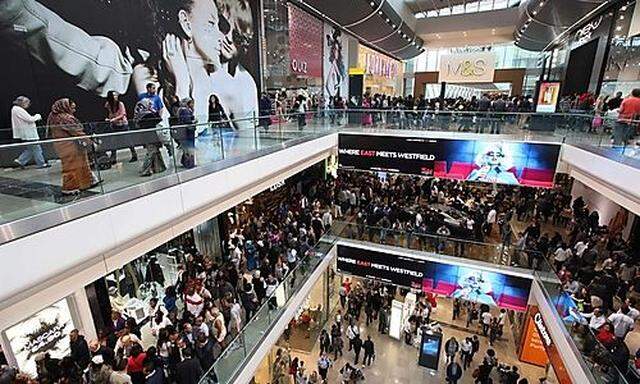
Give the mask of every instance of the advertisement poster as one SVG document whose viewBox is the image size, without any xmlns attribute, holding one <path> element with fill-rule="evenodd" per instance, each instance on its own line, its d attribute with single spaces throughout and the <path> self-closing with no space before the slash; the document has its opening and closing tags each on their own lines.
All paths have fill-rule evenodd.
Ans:
<svg viewBox="0 0 640 384">
<path fill-rule="evenodd" d="M 423 332 L 420 348 L 419 359 L 418 361 L 419 365 L 430 369 L 437 370 L 438 368 L 442 342 L 442 334 L 434 332 L 435 333 Z"/>
<path fill-rule="evenodd" d="M 260 13 L 259 0 L 199 0 L 180 2 L 158 0 L 138 1 L 117 1 L 83 0 L 81 6 L 74 0 L 3 0 L 0 4 L 0 45 L 3 56 L 14 58 L 3 62 L 0 76 L 3 86 L 0 91 L 1 109 L 8 110 L 12 101 L 20 94 L 29 97 L 33 103 L 30 111 L 46 116 L 55 100 L 65 96 L 77 102 L 77 116 L 83 121 L 105 121 L 105 98 L 110 90 L 117 92 L 131 115 L 139 94 L 146 92 L 147 83 L 155 83 L 167 108 L 175 99 L 194 98 L 195 116 L 200 120 L 207 120 L 209 96 L 216 95 L 227 115 L 237 118 L 249 117 L 257 110 L 260 82 L 258 40 Z M 0 124 L 9 126 L 8 117 L 1 117 Z"/>
<path fill-rule="evenodd" d="M 487 52 L 476 52 L 471 53 L 444 55 L 440 57 L 439 74 L 438 82 L 457 83 L 493 83 L 495 68 L 495 54 Z"/>
<path fill-rule="evenodd" d="M 436 139 L 429 138 L 348 134 L 339 134 L 339 162 L 341 168 L 369 171 L 400 173 L 472 181 L 552 188 L 560 149 L 559 144 L 499 141 Z"/>
<path fill-rule="evenodd" d="M 40 353 L 49 353 L 52 358 L 62 358 L 70 353 L 69 339 L 68 334 L 75 328 L 66 299 L 63 299 L 15 325 L 5 331 L 19 368 L 29 374 L 35 376 L 36 372 L 35 356 Z"/>
<path fill-rule="evenodd" d="M 400 286 L 408 287 L 449 297 L 461 299 L 519 311 L 526 311 L 532 281 L 526 278 L 489 271 L 478 268 L 455 265 L 390 254 L 348 246 L 338 245 L 337 267 L 339 271 L 366 278 L 382 281 Z"/>
<path fill-rule="evenodd" d="M 546 351 L 549 361 L 554 370 L 559 384 L 572 384 L 572 381 L 567 369 L 560 355 L 560 352 L 553 340 L 546 324 L 537 306 L 532 306 L 529 311 L 530 321 L 536 329 L 540 337 L 541 343 Z"/>
<path fill-rule="evenodd" d="M 323 22 L 295 6 L 290 4 L 288 6 L 290 68 L 292 73 L 299 76 L 314 77 L 321 78 L 323 75 L 322 71 L 323 59 Z"/>
<path fill-rule="evenodd" d="M 528 316 L 524 337 L 522 338 L 522 342 L 519 359 L 524 362 L 538 366 L 545 367 L 549 362 L 546 351 L 532 317 Z"/>
<path fill-rule="evenodd" d="M 332 97 L 341 96 L 339 97 L 347 98 L 349 94 L 348 57 L 348 39 L 350 38 L 339 29 L 325 22 L 324 27 L 324 54 L 323 73 L 324 83 L 324 96 L 327 101 Z"/>
<path fill-rule="evenodd" d="M 560 82 L 541 82 L 540 86 L 538 98 L 536 106 L 536 112 L 541 113 L 555 113 L 559 97 L 561 84 Z"/>
</svg>

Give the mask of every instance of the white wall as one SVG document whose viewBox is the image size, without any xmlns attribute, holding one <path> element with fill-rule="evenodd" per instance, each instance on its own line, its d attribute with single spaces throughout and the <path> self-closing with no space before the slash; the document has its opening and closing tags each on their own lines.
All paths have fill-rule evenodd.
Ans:
<svg viewBox="0 0 640 384">
<path fill-rule="evenodd" d="M 49 305 L 74 293 L 88 284 L 175 237 L 281 181 L 328 157 L 337 148 L 337 135 L 333 134 L 281 150 L 272 154 L 234 166 L 134 200 L 5 244 L 0 247 L 0 258 L 4 260 L 0 276 L 0 330 L 7 328 Z"/>
<path fill-rule="evenodd" d="M 572 189 L 571 191 L 572 201 L 581 196 L 590 210 L 594 210 L 598 211 L 600 221 L 600 225 L 609 225 L 610 221 L 614 218 L 618 211 L 624 208 L 604 195 L 601 194 L 578 180 L 574 180 Z M 628 239 L 635 216 L 633 213 L 629 213 L 629 218 L 626 226 L 623 232 L 623 238 Z"/>
</svg>

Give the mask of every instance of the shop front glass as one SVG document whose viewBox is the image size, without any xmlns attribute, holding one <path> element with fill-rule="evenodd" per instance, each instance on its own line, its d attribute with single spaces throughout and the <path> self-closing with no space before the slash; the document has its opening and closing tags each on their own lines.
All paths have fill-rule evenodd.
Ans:
<svg viewBox="0 0 640 384">
<path fill-rule="evenodd" d="M 128 263 L 104 277 L 91 284 L 86 288 L 95 325 L 98 331 L 108 332 L 111 327 L 111 312 L 116 312 L 125 320 L 132 321 L 140 328 L 143 345 L 151 345 L 155 344 L 155 338 L 151 333 L 151 328 L 146 321 L 150 314 L 150 301 L 154 298 L 162 304 L 168 287 L 175 287 L 184 268 L 185 263 L 189 256 L 195 249 L 192 232 L 189 231 L 158 248 Z"/>
<path fill-rule="evenodd" d="M 614 19 L 613 36 L 612 36 L 601 89 L 601 94 L 612 96 L 621 91 L 624 97 L 630 94 L 632 89 L 640 87 L 640 37 L 636 35 L 631 37 L 629 33 L 638 28 L 633 25 L 640 23 L 640 16 L 635 13 L 636 4 L 633 3 L 622 6 L 614 11 Z"/>
</svg>

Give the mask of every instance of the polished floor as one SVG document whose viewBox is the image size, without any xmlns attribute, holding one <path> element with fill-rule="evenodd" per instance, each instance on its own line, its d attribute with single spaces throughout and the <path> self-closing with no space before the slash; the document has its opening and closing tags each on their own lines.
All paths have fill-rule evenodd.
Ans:
<svg viewBox="0 0 640 384">
<path fill-rule="evenodd" d="M 393 384 L 444 383 L 445 359 L 444 352 L 442 352 L 438 371 L 432 371 L 417 365 L 418 349 L 403 342 L 377 332 L 377 322 L 372 323 L 368 328 L 362 320 L 360 326 L 363 339 L 370 335 L 375 344 L 376 358 L 372 365 L 363 368 L 366 384 Z M 441 298 L 438 302 L 438 307 L 433 311 L 432 318 L 440 322 L 442 329 L 444 342 L 452 336 L 459 340 L 477 333 L 480 339 L 480 351 L 476 355 L 470 368 L 466 370 L 459 384 L 473 384 L 472 372 L 478 365 L 489 346 L 487 338 L 482 335 L 476 324 L 467 329 L 462 319 L 455 322 L 451 320 L 451 299 Z M 493 348 L 496 352 L 499 362 L 511 365 L 517 365 L 522 376 L 528 378 L 530 383 L 535 383 L 540 378 L 546 376 L 550 383 L 556 383 L 555 377 L 551 371 L 547 376 L 544 368 L 535 366 L 518 361 L 511 324 L 507 322 L 503 338 L 495 342 Z M 309 374 L 316 369 L 317 360 L 319 356 L 319 347 L 317 341 L 312 352 L 308 353 L 298 350 L 291 349 L 291 357 L 297 357 L 305 362 L 306 370 Z M 341 383 L 339 371 L 347 362 L 354 364 L 354 352 L 349 352 L 345 349 L 344 356 L 337 359 L 329 371 L 328 383 Z M 265 360 L 255 377 L 255 384 L 270 384 L 268 364 Z M 273 349 L 288 347 L 287 341 L 281 339 L 280 344 Z M 495 383 L 499 383 L 497 370 L 492 373 Z M 357 366 L 362 366 L 361 360 Z"/>
</svg>

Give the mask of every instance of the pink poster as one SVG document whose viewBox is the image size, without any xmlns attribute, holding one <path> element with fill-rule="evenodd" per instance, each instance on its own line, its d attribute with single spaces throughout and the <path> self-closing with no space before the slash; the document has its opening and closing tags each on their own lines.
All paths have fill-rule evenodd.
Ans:
<svg viewBox="0 0 640 384">
<path fill-rule="evenodd" d="M 299 76 L 314 77 L 322 77 L 323 45 L 323 23 L 319 20 L 298 8 L 289 4 L 288 11 L 289 31 L 290 71 Z"/>
</svg>

